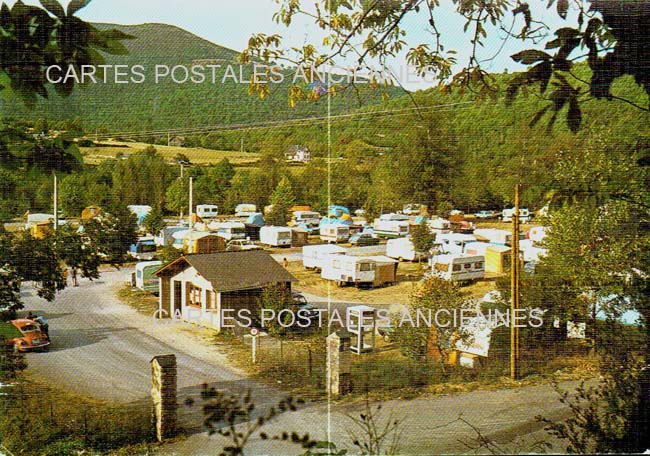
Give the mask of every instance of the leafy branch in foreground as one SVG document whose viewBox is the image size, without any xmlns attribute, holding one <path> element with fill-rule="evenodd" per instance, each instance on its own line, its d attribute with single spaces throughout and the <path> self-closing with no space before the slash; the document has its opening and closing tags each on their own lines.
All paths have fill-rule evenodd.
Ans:
<svg viewBox="0 0 650 456">
<path fill-rule="evenodd" d="M 385 418 L 382 414 L 382 403 L 372 407 L 367 397 L 366 397 L 363 411 L 357 415 L 347 414 L 345 415 L 355 427 L 346 429 L 349 437 L 355 447 L 358 448 L 359 454 L 370 455 L 393 454 L 397 454 L 399 450 L 399 442 L 402 434 L 400 428 L 404 420 L 393 417 L 393 412 L 389 412 Z"/>
<path fill-rule="evenodd" d="M 228 443 L 222 450 L 219 456 L 235 456 L 244 455 L 244 451 L 251 438 L 256 437 L 262 440 L 280 440 L 299 446 L 306 451 L 305 455 L 330 454 L 337 449 L 334 445 L 328 442 L 320 442 L 310 439 L 309 434 L 301 435 L 295 432 L 283 432 L 279 435 L 270 436 L 261 430 L 265 425 L 283 413 L 296 411 L 298 406 L 304 404 L 303 400 L 290 397 L 280 400 L 277 404 L 264 411 L 257 410 L 252 398 L 250 390 L 242 396 L 226 393 L 204 384 L 201 394 L 203 401 L 204 426 L 210 435 L 218 434 L 226 438 Z"/>
</svg>

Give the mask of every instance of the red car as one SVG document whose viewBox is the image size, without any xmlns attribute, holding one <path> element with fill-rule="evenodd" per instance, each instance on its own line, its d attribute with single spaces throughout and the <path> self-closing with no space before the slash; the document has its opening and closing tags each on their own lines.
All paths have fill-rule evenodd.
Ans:
<svg viewBox="0 0 650 456">
<path fill-rule="evenodd" d="M 10 323 L 19 330 L 22 335 L 23 336 L 10 339 L 6 342 L 15 344 L 16 348 L 20 351 L 46 350 L 50 343 L 50 338 L 42 330 L 40 325 L 35 321 L 27 319 L 18 319 L 10 322 Z"/>
</svg>

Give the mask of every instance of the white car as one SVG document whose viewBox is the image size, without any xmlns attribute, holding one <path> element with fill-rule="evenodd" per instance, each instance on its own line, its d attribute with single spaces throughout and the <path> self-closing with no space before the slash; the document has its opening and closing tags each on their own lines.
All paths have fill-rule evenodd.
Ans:
<svg viewBox="0 0 650 456">
<path fill-rule="evenodd" d="M 227 251 L 244 251 L 261 249 L 261 247 L 255 244 L 250 240 L 231 240 L 227 245 Z"/>
</svg>

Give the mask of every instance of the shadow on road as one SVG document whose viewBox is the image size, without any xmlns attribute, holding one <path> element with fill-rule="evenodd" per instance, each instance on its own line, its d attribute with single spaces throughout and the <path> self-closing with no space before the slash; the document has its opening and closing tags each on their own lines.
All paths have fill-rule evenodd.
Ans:
<svg viewBox="0 0 650 456">
<path fill-rule="evenodd" d="M 137 331 L 137 329 L 132 327 L 118 328 L 106 327 L 108 328 L 76 329 L 50 329 L 50 335 L 52 342 L 49 351 L 52 352 L 81 347 L 91 345 L 99 342 L 113 335 L 127 331 Z"/>
</svg>

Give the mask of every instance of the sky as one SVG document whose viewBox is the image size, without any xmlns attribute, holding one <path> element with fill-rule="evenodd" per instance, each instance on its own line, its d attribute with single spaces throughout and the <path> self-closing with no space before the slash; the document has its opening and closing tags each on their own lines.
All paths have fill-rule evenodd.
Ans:
<svg viewBox="0 0 650 456">
<path fill-rule="evenodd" d="M 284 37 L 286 43 L 292 46 L 300 46 L 306 42 L 320 42 L 323 36 L 311 20 L 304 19 L 296 21 L 289 30 L 271 20 L 278 6 L 274 0 L 94 0 L 77 15 L 86 21 L 125 24 L 138 24 L 151 22 L 171 24 L 182 28 L 214 43 L 239 51 L 246 47 L 252 33 L 278 33 Z M 451 0 L 442 0 L 438 16 L 438 25 L 448 48 L 458 51 L 459 64 L 465 64 L 470 54 L 469 33 L 463 34 L 463 19 L 455 13 Z M 531 44 L 508 40 L 502 49 L 501 31 L 488 29 L 489 36 L 484 48 L 480 49 L 480 57 L 486 59 L 498 54 L 496 58 L 483 64 L 486 70 L 495 72 L 523 70 L 523 67 L 511 60 L 509 56 L 523 49 L 530 48 Z M 413 43 L 433 42 L 427 23 L 427 17 L 415 17 L 404 25 L 408 33 L 407 38 Z M 553 10 L 546 11 L 547 0 L 530 0 L 535 15 L 548 23 L 552 30 L 576 22 L 570 20 L 576 13 L 572 11 L 567 23 L 561 20 Z M 411 89 L 424 88 L 431 85 L 426 83 L 405 84 Z M 391 63 L 391 67 L 405 65 L 404 52 L 397 61 Z M 520 16 L 515 23 L 514 29 L 519 30 L 524 24 Z M 508 27 L 512 24 L 512 16 L 508 15 L 505 22 Z M 37 0 L 23 0 L 29 4 L 39 4 Z M 304 4 L 313 4 L 312 0 L 307 0 Z M 61 0 L 62 4 L 67 5 L 68 0 Z M 10 6 L 16 1 L 7 1 Z"/>
</svg>

